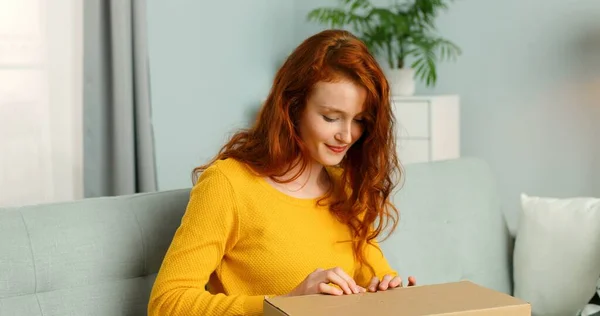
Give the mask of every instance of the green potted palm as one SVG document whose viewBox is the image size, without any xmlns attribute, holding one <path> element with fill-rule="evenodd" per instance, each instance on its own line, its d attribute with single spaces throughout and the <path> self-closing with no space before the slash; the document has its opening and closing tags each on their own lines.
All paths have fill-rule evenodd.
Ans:
<svg viewBox="0 0 600 316">
<path fill-rule="evenodd" d="M 453 0 L 414 0 L 398 1 L 387 7 L 379 7 L 374 5 L 368 0 L 339 0 L 341 4 L 337 7 L 325 7 L 317 8 L 309 12 L 307 17 L 308 21 L 315 21 L 333 28 L 341 28 L 350 26 L 352 31 L 366 44 L 371 52 L 376 56 L 385 58 L 389 68 L 387 76 L 391 85 L 392 93 L 396 95 L 413 95 L 415 90 L 415 79 L 419 79 L 428 86 L 434 86 L 437 81 L 436 63 L 445 60 L 455 60 L 461 53 L 460 48 L 454 43 L 435 34 L 434 20 L 440 10 L 448 8 L 448 2 Z"/>
</svg>

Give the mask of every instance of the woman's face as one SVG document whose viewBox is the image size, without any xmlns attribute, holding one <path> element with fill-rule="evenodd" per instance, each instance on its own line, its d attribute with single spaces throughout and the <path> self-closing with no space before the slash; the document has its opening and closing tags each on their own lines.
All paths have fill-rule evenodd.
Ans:
<svg viewBox="0 0 600 316">
<path fill-rule="evenodd" d="M 363 114 L 366 95 L 366 89 L 348 80 L 341 80 L 337 82 L 320 82 L 315 85 L 300 119 L 299 126 L 300 137 L 306 145 L 312 159 L 323 166 L 331 166 L 339 164 L 348 150 L 361 136 L 363 132 Z"/>
</svg>

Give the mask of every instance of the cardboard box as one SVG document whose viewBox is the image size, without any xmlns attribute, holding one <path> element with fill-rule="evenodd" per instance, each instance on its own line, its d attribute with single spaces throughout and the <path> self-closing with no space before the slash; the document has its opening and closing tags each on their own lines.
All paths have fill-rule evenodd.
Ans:
<svg viewBox="0 0 600 316">
<path fill-rule="evenodd" d="M 504 315 L 519 316 L 531 316 L 531 304 L 514 297 L 475 284 L 469 281 L 460 281 L 451 283 L 428 285 L 391 289 L 387 291 L 338 296 L 324 295 L 313 295 L 290 297 L 277 297 L 264 299 L 264 316 L 306 316 L 330 316 L 387 315 L 415 316 L 420 315 L 462 315 L 477 316 L 481 315 L 494 316 Z"/>
</svg>

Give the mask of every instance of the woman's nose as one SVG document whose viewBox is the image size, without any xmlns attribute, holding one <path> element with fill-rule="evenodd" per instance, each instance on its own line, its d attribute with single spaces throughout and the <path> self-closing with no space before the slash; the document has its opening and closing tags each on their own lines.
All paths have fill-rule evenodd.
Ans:
<svg viewBox="0 0 600 316">
<path fill-rule="evenodd" d="M 336 134 L 336 140 L 341 142 L 345 144 L 348 144 L 352 142 L 352 137 L 351 126 L 348 126 Z"/>
</svg>

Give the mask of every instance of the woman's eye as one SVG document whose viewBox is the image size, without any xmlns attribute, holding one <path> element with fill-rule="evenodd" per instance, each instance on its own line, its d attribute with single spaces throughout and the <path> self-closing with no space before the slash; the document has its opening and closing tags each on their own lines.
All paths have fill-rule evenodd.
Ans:
<svg viewBox="0 0 600 316">
<path fill-rule="evenodd" d="M 328 117 L 324 115 L 322 115 L 323 119 L 327 122 L 332 122 L 336 121 L 336 119 Z"/>
<path fill-rule="evenodd" d="M 359 124 L 363 124 L 364 123 L 364 119 L 360 118 L 361 119 L 355 119 L 354 121 Z"/>
</svg>

